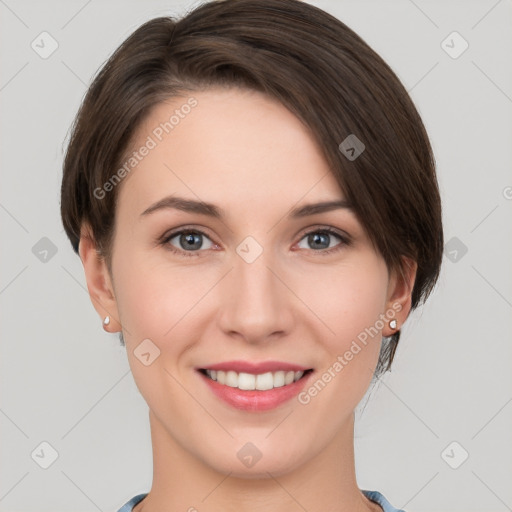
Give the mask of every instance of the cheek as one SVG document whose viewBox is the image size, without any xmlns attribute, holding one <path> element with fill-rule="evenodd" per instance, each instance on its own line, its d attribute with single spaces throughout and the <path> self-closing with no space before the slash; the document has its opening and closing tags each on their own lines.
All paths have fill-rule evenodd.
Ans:
<svg viewBox="0 0 512 512">
<path fill-rule="evenodd" d="M 338 354 L 348 349 L 352 341 L 376 324 L 385 304 L 387 285 L 387 270 L 383 261 L 371 250 L 361 250 L 347 255 L 346 261 L 338 265 L 328 264 L 309 265 L 303 268 L 301 264 L 281 273 L 300 300 L 297 304 L 291 295 L 289 302 L 280 304 L 284 308 L 297 308 L 306 312 L 304 323 L 316 333 L 310 332 L 314 338 L 323 340 L 324 347 L 330 353 Z M 190 326 L 190 320 L 194 318 L 193 325 L 199 326 L 204 319 L 195 315 L 195 308 L 219 279 L 218 270 L 198 272 L 198 266 L 172 265 L 157 252 L 154 257 L 146 251 L 135 251 L 129 240 L 118 240 L 119 251 L 114 256 L 116 295 L 121 321 L 126 330 L 125 340 L 134 346 L 146 338 L 154 339 L 157 344 L 171 336 L 173 329 L 183 327 L 183 322 Z M 378 345 L 378 340 L 374 340 L 373 345 Z"/>
<path fill-rule="evenodd" d="M 116 298 L 122 324 L 126 328 L 128 338 L 131 334 L 140 341 L 145 338 L 160 340 L 171 335 L 173 326 L 197 303 L 203 293 L 199 280 L 188 271 L 178 270 L 167 262 L 162 262 L 162 258 L 155 258 L 147 252 L 137 252 L 132 249 L 130 253 L 125 251 L 126 257 L 118 257 L 115 263 L 116 277 Z M 122 254 L 123 242 L 119 241 L 119 254 Z"/>
<path fill-rule="evenodd" d="M 189 316 L 184 316 L 193 302 L 197 302 L 197 294 L 187 286 L 187 280 L 183 273 L 157 264 L 146 254 L 138 254 L 133 249 L 129 256 L 118 258 L 115 263 L 116 298 L 131 370 L 137 386 L 141 394 L 153 410 L 157 410 L 170 401 L 186 406 L 186 398 L 175 383 L 173 378 L 175 365 L 186 348 L 183 333 L 180 329 L 186 328 Z M 148 359 L 144 360 L 144 353 L 149 353 Z M 153 343 L 147 343 L 147 338 Z"/>
<path fill-rule="evenodd" d="M 380 314 L 384 312 L 387 288 L 387 269 L 382 262 L 371 254 L 363 255 L 336 268 L 331 268 L 315 272 L 302 281 L 303 293 L 311 309 L 322 322 L 325 342 L 327 351 L 331 354 L 341 354 L 350 348 L 354 340 L 364 341 L 365 335 L 368 336 L 368 346 L 371 340 L 368 330 L 374 335 L 372 346 L 379 348 L 380 333 L 375 335 L 375 326 L 381 331 L 382 323 L 378 322 Z M 366 352 L 365 357 L 374 358 L 373 350 L 367 350 L 360 353 Z M 361 347 L 366 346 L 361 342 Z"/>
<path fill-rule="evenodd" d="M 334 271 L 330 270 L 323 275 L 321 293 L 318 286 L 318 275 L 308 277 L 310 289 L 317 290 L 309 296 L 312 307 L 322 320 L 321 333 L 316 339 L 321 340 L 323 356 L 316 377 L 299 397 L 300 404 L 317 408 L 319 418 L 327 414 L 332 421 L 333 428 L 345 419 L 355 408 L 367 390 L 377 365 L 381 344 L 381 325 L 378 318 L 384 311 L 388 279 L 386 266 L 372 256 L 362 257 L 351 265 L 347 264 Z M 315 276 L 317 283 L 316 288 L 311 288 Z"/>
</svg>

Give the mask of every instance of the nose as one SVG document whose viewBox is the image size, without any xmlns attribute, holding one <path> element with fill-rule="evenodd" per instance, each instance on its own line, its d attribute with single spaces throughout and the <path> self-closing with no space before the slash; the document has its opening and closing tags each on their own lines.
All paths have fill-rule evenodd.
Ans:
<svg viewBox="0 0 512 512">
<path fill-rule="evenodd" d="M 264 250 L 257 259 L 249 263 L 237 254 L 233 257 L 233 268 L 222 282 L 219 310 L 219 324 L 224 333 L 233 338 L 237 338 L 251 344 L 260 344 L 268 341 L 275 342 L 277 338 L 282 337 L 288 334 L 295 322 L 293 313 L 294 301 L 294 295 L 287 286 L 285 272 L 272 256 L 270 250 Z"/>
</svg>

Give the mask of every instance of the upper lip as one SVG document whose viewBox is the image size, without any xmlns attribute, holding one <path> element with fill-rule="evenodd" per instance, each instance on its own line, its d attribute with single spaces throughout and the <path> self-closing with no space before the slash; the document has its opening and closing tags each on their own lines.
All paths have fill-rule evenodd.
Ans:
<svg viewBox="0 0 512 512">
<path fill-rule="evenodd" d="M 206 366 L 207 367 L 198 367 L 197 370 L 217 370 L 234 371 L 238 373 L 260 374 L 268 372 L 274 372 L 282 370 L 285 371 L 305 371 L 312 368 L 292 363 L 279 361 L 271 361 L 257 362 L 238 360 L 228 361 Z"/>
</svg>

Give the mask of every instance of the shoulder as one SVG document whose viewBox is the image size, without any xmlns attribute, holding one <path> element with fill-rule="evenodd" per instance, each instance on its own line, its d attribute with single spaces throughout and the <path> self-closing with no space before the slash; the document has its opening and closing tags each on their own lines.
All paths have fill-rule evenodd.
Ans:
<svg viewBox="0 0 512 512">
<path fill-rule="evenodd" d="M 369 499 L 374 502 L 375 502 L 381 506 L 384 512 L 405 512 L 404 510 L 395 508 L 380 492 L 376 491 L 362 490 L 362 493 Z"/>
<path fill-rule="evenodd" d="M 121 507 L 117 512 L 132 512 L 134 506 L 138 504 L 144 498 L 145 498 L 148 493 L 144 493 L 136 495 L 132 498 Z"/>
</svg>

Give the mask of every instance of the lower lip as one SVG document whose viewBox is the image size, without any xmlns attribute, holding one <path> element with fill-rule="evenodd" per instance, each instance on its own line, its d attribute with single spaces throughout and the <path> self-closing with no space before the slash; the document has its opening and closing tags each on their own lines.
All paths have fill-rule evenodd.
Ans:
<svg viewBox="0 0 512 512">
<path fill-rule="evenodd" d="M 216 396 L 232 406 L 240 410 L 257 412 L 271 410 L 290 400 L 300 392 L 313 372 L 310 372 L 297 381 L 291 384 L 263 391 L 257 390 L 243 390 L 218 383 L 205 375 L 201 372 L 198 372 Z"/>
</svg>

